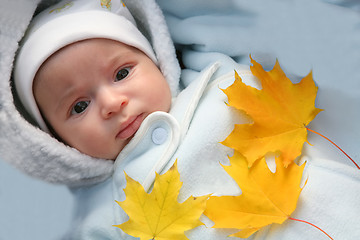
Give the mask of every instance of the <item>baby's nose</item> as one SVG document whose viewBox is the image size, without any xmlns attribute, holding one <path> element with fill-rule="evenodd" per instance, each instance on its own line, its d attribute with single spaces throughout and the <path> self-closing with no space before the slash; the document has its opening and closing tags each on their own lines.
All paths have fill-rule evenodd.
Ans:
<svg viewBox="0 0 360 240">
<path fill-rule="evenodd" d="M 105 90 L 101 95 L 101 113 L 104 118 L 108 118 L 115 114 L 119 113 L 126 106 L 128 102 L 128 98 L 123 94 L 117 93 L 119 92 L 109 90 Z"/>
</svg>

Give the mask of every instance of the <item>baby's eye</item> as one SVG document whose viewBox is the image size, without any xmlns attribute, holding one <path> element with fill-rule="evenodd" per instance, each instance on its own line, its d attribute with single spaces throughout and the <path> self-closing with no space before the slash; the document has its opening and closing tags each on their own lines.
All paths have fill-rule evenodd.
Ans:
<svg viewBox="0 0 360 240">
<path fill-rule="evenodd" d="M 115 81 L 120 81 L 126 78 L 130 72 L 130 67 L 128 67 L 120 69 L 116 75 L 116 77 Z"/>
<path fill-rule="evenodd" d="M 71 114 L 72 115 L 80 114 L 80 113 L 84 112 L 89 105 L 90 103 L 90 101 L 80 101 L 78 102 L 74 105 L 72 109 Z"/>
</svg>

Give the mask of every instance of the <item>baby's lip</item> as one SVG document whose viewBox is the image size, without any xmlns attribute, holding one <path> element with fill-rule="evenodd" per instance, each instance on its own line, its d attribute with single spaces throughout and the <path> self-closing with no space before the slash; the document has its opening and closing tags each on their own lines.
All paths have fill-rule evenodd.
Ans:
<svg viewBox="0 0 360 240">
<path fill-rule="evenodd" d="M 128 139 L 129 138 L 135 134 L 139 128 L 143 120 L 143 114 L 139 114 L 141 115 L 131 117 L 126 120 L 125 122 L 121 123 L 121 126 L 119 131 L 117 135 L 116 134 L 116 138 L 124 139 Z"/>
</svg>

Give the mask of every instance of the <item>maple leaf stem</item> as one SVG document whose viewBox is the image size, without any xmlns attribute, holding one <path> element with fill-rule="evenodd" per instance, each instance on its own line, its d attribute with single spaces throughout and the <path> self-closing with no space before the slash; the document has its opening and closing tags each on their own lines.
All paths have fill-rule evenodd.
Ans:
<svg viewBox="0 0 360 240">
<path fill-rule="evenodd" d="M 320 133 L 306 127 L 307 130 L 316 134 L 324 138 L 334 145 L 336 147 L 351 160 L 358 169 L 360 169 L 359 165 L 343 150 L 336 144 L 328 138 L 325 136 L 321 134 Z"/>
<path fill-rule="evenodd" d="M 333 238 L 323 230 L 319 227 L 309 222 L 302 220 L 290 217 L 289 216 L 289 220 L 297 221 L 300 222 L 308 224 L 316 228 L 326 235 L 327 237 L 333 240 Z"/>
</svg>

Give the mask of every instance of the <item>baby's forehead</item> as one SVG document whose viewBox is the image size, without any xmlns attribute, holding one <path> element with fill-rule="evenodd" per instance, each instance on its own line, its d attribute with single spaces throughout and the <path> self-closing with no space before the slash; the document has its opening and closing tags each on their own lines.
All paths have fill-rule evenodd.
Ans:
<svg viewBox="0 0 360 240">
<path fill-rule="evenodd" d="M 83 78 L 88 79 L 99 76 L 96 74 L 107 74 L 117 68 L 128 60 L 134 59 L 140 54 L 148 58 L 145 54 L 135 48 L 119 42 L 109 39 L 95 38 L 75 42 L 62 48 L 50 56 L 42 65 L 39 69 L 33 81 L 33 89 L 40 85 L 54 84 L 57 81 L 61 81 L 61 85 L 64 89 L 73 86 L 71 85 L 77 86 Z"/>
<path fill-rule="evenodd" d="M 79 41 L 74 42 L 63 47 L 58 50 L 49 56 L 43 63 L 40 68 L 48 62 L 54 59 L 63 58 L 69 58 L 76 57 L 80 58 L 83 54 L 85 56 L 84 59 L 86 59 L 86 55 L 88 55 L 95 52 L 97 54 L 102 53 L 107 54 L 110 59 L 112 55 L 123 56 L 130 55 L 136 53 L 143 52 L 133 47 L 128 45 L 121 42 L 110 39 L 102 38 L 90 38 L 92 39 L 87 39 Z M 93 60 L 96 60 L 96 56 L 94 56 Z"/>
</svg>

